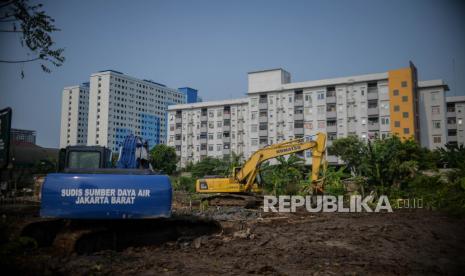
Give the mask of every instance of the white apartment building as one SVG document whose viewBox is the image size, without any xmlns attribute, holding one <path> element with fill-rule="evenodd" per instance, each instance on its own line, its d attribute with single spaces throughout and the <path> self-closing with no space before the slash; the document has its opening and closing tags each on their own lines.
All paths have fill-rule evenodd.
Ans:
<svg viewBox="0 0 465 276">
<path fill-rule="evenodd" d="M 89 113 L 88 119 L 87 145 L 99 145 L 108 147 L 113 151 L 118 151 L 120 145 L 126 136 L 131 133 L 139 136 L 148 141 L 150 147 L 160 143 L 166 143 L 167 123 L 167 111 L 168 105 L 181 104 L 186 102 L 186 95 L 178 90 L 166 87 L 165 85 L 154 82 L 150 80 L 141 80 L 113 70 L 106 70 L 91 75 L 90 80 Z"/>
<path fill-rule="evenodd" d="M 258 149 L 267 145 L 298 137 L 311 138 L 319 132 L 327 133 L 329 146 L 335 138 L 356 135 L 364 139 L 384 138 L 394 134 L 403 139 L 413 138 L 430 148 L 444 145 L 447 139 L 444 92 L 449 88 L 441 80 L 422 82 L 418 82 L 415 66 L 411 63 L 409 67 L 380 73 L 292 83 L 290 73 L 282 69 L 275 69 L 252 72 L 248 73 L 248 98 L 235 100 L 245 103 L 243 109 L 248 110 L 245 118 L 243 141 L 245 158 Z M 197 155 L 197 146 L 210 144 L 209 137 L 201 142 L 195 138 L 186 142 L 180 135 L 176 141 L 176 134 L 182 133 L 184 115 L 194 110 L 186 104 L 169 107 L 169 115 L 180 120 L 178 124 L 170 124 L 168 144 L 177 147 L 181 160 L 199 161 L 202 156 L 219 156 L 213 151 L 204 151 Z M 209 111 L 209 102 L 195 104 L 195 112 Z M 184 146 L 191 146 L 193 152 L 190 156 L 183 153 Z M 215 102 L 214 107 L 220 110 L 228 105 L 221 102 Z M 304 153 L 306 164 L 310 164 L 311 151 Z M 339 162 L 334 156 L 328 156 L 328 162 Z M 437 122 L 440 121 L 439 129 L 433 129 Z M 219 146 L 220 140 L 210 142 Z M 186 164 L 181 162 L 181 167 Z M 242 141 L 236 140 L 236 144 Z"/>
<path fill-rule="evenodd" d="M 207 156 L 219 158 L 229 158 L 233 152 L 239 155 L 245 156 L 249 156 L 248 147 L 248 126 L 247 119 L 249 115 L 247 99 L 239 99 L 235 100 L 214 101 L 210 102 L 176 105 L 168 107 L 169 113 L 168 118 L 169 129 L 168 144 L 175 147 L 177 155 L 180 156 L 180 164 L 184 166 L 191 162 L 196 162 Z"/>
<path fill-rule="evenodd" d="M 451 97 L 447 97 L 446 101 L 447 103 L 447 120 L 448 142 L 453 143 L 460 145 L 465 146 L 465 96 L 453 96 Z"/>
<path fill-rule="evenodd" d="M 89 104 L 89 83 L 83 83 L 82 85 L 70 86 L 64 88 L 62 94 L 61 117 L 60 142 L 60 149 L 70 145 L 87 145 L 88 108 Z"/>
</svg>

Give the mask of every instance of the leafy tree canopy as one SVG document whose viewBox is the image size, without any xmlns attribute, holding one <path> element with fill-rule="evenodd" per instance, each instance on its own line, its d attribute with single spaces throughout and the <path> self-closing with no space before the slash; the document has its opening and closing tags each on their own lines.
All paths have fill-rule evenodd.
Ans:
<svg viewBox="0 0 465 276">
<path fill-rule="evenodd" d="M 152 166 L 154 170 L 162 171 L 167 174 L 173 174 L 176 170 L 177 163 L 178 159 L 174 147 L 171 147 L 164 144 L 158 144 L 150 150 L 151 162 Z"/>
<path fill-rule="evenodd" d="M 5 36 L 9 35 L 20 34 L 20 46 L 29 50 L 28 56 L 22 59 L 14 60 L 0 59 L 0 63 L 21 64 L 38 61 L 43 71 L 47 73 L 51 72 L 49 64 L 58 67 L 62 65 L 65 59 L 63 55 L 64 48 L 55 48 L 55 43 L 52 38 L 51 34 L 59 30 L 54 24 L 54 19 L 41 10 L 43 4 L 30 4 L 28 0 L 0 0 L 0 34 Z M 24 78 L 24 72 L 21 68 L 21 77 Z"/>
</svg>

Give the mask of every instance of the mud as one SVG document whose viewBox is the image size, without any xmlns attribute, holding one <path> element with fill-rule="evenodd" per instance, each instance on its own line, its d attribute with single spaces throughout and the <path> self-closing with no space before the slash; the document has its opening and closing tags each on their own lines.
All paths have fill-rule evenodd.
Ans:
<svg viewBox="0 0 465 276">
<path fill-rule="evenodd" d="M 56 274 L 87 275 L 91 274 L 192 275 L 286 275 L 341 274 L 359 275 L 440 274 L 462 274 L 465 269 L 465 220 L 456 218 L 452 218 L 440 213 L 423 210 L 409 211 L 396 210 L 392 213 L 368 214 L 312 214 L 305 212 L 290 214 L 273 214 L 240 208 L 209 208 L 201 211 L 192 206 L 192 200 L 188 205 L 177 202 L 175 212 L 185 214 L 190 212 L 192 216 L 216 220 L 222 227 L 222 231 L 189 238 L 178 237 L 155 245 L 124 247 L 120 251 L 108 250 L 85 254 L 60 255 L 48 248 L 40 248 L 28 251 L 17 257 L 14 262 L 16 273 L 29 275 Z"/>
</svg>

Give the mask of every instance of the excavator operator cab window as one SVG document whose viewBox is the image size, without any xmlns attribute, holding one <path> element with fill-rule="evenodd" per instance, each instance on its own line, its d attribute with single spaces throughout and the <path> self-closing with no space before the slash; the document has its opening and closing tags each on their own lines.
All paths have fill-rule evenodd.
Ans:
<svg viewBox="0 0 465 276">
<path fill-rule="evenodd" d="M 91 151 L 87 152 L 83 151 L 71 151 L 68 155 L 68 164 L 67 168 L 76 169 L 98 169 L 100 166 L 100 160 L 101 156 L 100 152 L 96 151 Z"/>
<path fill-rule="evenodd" d="M 203 190 L 208 190 L 208 186 L 206 182 L 207 181 L 200 181 L 200 189 Z"/>
</svg>

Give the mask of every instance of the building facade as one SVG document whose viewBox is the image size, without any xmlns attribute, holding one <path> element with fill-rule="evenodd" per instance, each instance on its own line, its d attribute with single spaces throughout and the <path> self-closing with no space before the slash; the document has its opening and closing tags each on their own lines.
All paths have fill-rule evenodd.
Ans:
<svg viewBox="0 0 465 276">
<path fill-rule="evenodd" d="M 13 127 L 10 131 L 10 142 L 24 142 L 32 144 L 36 144 L 36 131 L 32 130 L 17 129 L 13 129 Z"/>
<path fill-rule="evenodd" d="M 87 141 L 87 145 L 98 145 L 105 146 L 116 152 L 126 136 L 130 134 L 134 134 L 139 136 L 148 141 L 150 147 L 160 143 L 166 143 L 167 123 L 167 106 L 175 104 L 181 104 L 186 102 L 186 95 L 178 90 L 166 87 L 165 85 L 154 82 L 150 80 L 141 80 L 113 70 L 106 70 L 91 75 L 90 82 L 89 107 Z"/>
<path fill-rule="evenodd" d="M 417 81 L 417 70 L 411 63 L 408 67 L 381 73 L 311 81 L 292 83 L 290 73 L 282 69 L 276 69 L 252 72 L 248 73 L 248 98 L 234 100 L 243 102 L 243 109 L 247 111 L 244 125 L 245 135 L 240 136 L 245 140 L 235 140 L 236 146 L 240 141 L 245 147 L 243 151 L 246 158 L 255 151 L 265 146 L 293 138 L 310 138 L 320 132 L 326 132 L 329 146 L 333 139 L 355 135 L 365 140 L 397 135 L 402 139 L 414 139 L 431 148 L 443 145 L 447 139 L 445 129 L 445 92 L 449 88 L 441 81 L 421 82 Z M 189 145 L 179 136 L 180 140 L 176 140 L 176 132 L 184 125 L 170 122 L 169 139 L 168 144 L 178 147 L 182 159 L 184 145 Z M 169 107 L 169 116 L 181 118 L 193 109 L 185 105 Z M 192 162 L 199 161 L 201 156 L 216 156 L 214 149 L 211 153 L 208 149 L 201 155 L 196 155 L 194 146 L 192 156 Z M 195 109 L 209 111 L 209 102 L 196 104 Z M 304 154 L 307 164 L 310 164 L 311 151 Z M 227 106 L 217 101 L 214 108 L 221 109 Z M 440 121 L 439 130 L 432 130 L 431 126 L 435 126 L 436 121 Z M 328 162 L 339 162 L 334 156 L 328 156 Z M 209 145 L 208 135 L 202 143 Z M 198 143 L 195 136 L 192 145 Z M 220 141 L 211 142 L 218 146 Z"/>
<path fill-rule="evenodd" d="M 168 108 L 169 128 L 168 145 L 174 146 L 177 154 L 180 158 L 180 164 L 184 166 L 191 162 L 196 162 L 208 156 L 219 158 L 228 158 L 234 153 L 243 156 L 248 156 L 248 128 L 247 119 L 249 115 L 247 99 L 216 101 L 203 103 L 187 104 L 171 106 Z"/>
<path fill-rule="evenodd" d="M 447 112 L 446 114 L 447 118 L 447 122 L 448 142 L 451 143 L 460 145 L 465 146 L 465 96 L 454 96 L 452 97 L 447 97 L 446 101 L 447 103 Z"/>
<path fill-rule="evenodd" d="M 87 145 L 87 128 L 88 120 L 89 98 L 89 83 L 82 83 L 84 84 L 73 86 L 65 87 L 62 94 L 61 117 L 60 140 L 60 149 L 70 145 Z"/>
</svg>

